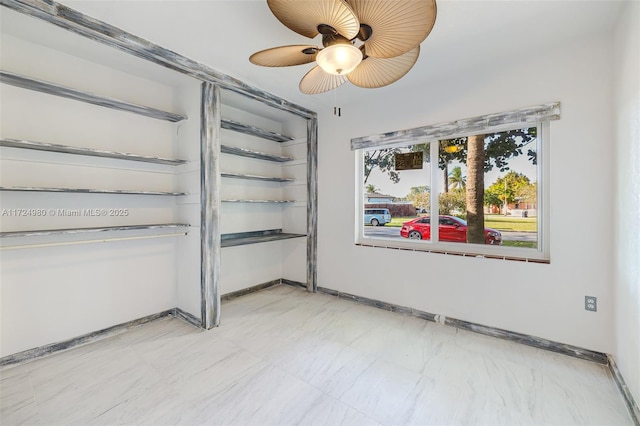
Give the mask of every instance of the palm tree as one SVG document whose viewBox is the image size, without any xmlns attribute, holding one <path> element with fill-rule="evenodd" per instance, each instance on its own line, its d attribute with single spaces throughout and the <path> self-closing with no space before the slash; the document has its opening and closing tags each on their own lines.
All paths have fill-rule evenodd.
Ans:
<svg viewBox="0 0 640 426">
<path fill-rule="evenodd" d="M 450 189 L 462 190 L 466 188 L 466 177 L 462 175 L 461 166 L 457 166 L 452 169 L 451 173 L 449 173 L 448 178 L 448 185 Z"/>
<path fill-rule="evenodd" d="M 484 135 L 468 136 L 467 153 L 467 170 L 468 180 L 466 188 L 467 220 L 467 243 L 484 244 L 484 213 L 483 209 L 484 181 L 484 166 L 485 162 L 484 141 Z"/>
<path fill-rule="evenodd" d="M 374 186 L 376 185 L 371 184 L 367 184 L 365 188 L 365 191 L 368 193 L 375 193 L 379 190 Z"/>
</svg>

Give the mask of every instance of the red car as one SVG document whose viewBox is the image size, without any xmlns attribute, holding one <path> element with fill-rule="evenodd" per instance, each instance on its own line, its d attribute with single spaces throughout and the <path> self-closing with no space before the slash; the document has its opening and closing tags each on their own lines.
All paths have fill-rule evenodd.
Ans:
<svg viewBox="0 0 640 426">
<path fill-rule="evenodd" d="M 467 222 L 456 217 L 443 215 L 439 217 L 439 240 L 449 242 L 466 242 Z M 430 239 L 430 216 L 423 216 L 404 223 L 400 232 L 401 236 L 410 239 Z M 492 245 L 502 245 L 502 237 L 499 231 L 489 228 L 485 228 L 485 243 Z"/>
</svg>

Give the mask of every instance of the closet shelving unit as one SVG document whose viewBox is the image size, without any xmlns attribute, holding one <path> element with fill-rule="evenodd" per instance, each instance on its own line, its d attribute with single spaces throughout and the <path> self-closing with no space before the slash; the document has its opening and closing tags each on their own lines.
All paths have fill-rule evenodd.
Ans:
<svg viewBox="0 0 640 426">
<path fill-rule="evenodd" d="M 0 71 L 0 82 L 6 84 L 25 89 L 74 100 L 112 109 L 129 112 L 151 118 L 175 123 L 187 119 L 186 116 L 120 100 L 77 90 L 72 88 L 6 71 Z M 1 138 L 0 146 L 24 150 L 43 151 L 76 156 L 97 157 L 137 162 L 175 166 L 187 163 L 185 160 L 157 157 L 82 147 L 77 147 L 36 141 L 32 141 L 9 138 Z M 189 224 L 173 223 L 171 224 L 141 224 L 122 226 L 111 226 L 84 228 L 46 229 L 37 230 L 0 232 L 0 238 L 46 236 L 112 232 L 188 228 Z M 7 192 L 63 193 L 162 196 L 176 196 L 189 195 L 185 192 L 115 189 L 48 187 L 14 186 L 0 186 L 0 191 Z"/>
<path fill-rule="evenodd" d="M 107 233 L 116 237 L 133 234 L 145 236 L 189 233 L 178 241 L 170 267 L 176 267 L 176 308 L 192 323 L 208 329 L 219 325 L 221 292 L 226 294 L 224 271 L 231 270 L 237 289 L 263 285 L 261 266 L 270 271 L 270 281 L 298 281 L 313 293 L 317 287 L 317 113 L 282 98 L 52 0 L 2 0 L 9 24 L 1 27 L 13 55 L 0 73 L 0 83 L 63 98 L 179 124 L 168 134 L 163 123 L 122 117 L 127 129 L 119 133 L 135 144 L 148 126 L 159 134 L 163 157 L 129 152 L 126 140 L 110 139 L 107 134 L 84 144 L 81 137 L 92 137 L 91 129 L 83 129 L 76 140 L 65 140 L 64 122 L 40 122 L 33 132 L 22 133 L 17 127 L 4 134 L 0 147 L 11 155 L 12 167 L 21 159 L 42 163 L 42 169 L 52 170 L 71 165 L 80 168 L 94 165 L 102 169 L 89 182 L 77 185 L 67 176 L 42 182 L 39 174 L 27 175 L 16 174 L 3 182 L 0 194 L 16 205 L 26 199 L 31 206 L 42 200 L 76 205 L 87 200 L 163 209 L 145 224 L 142 218 L 97 223 L 95 227 L 85 221 L 72 229 L 62 221 L 41 221 L 25 230 L 6 226 L 0 240 L 14 242 L 40 236 L 57 242 Z M 179 114 L 121 100 L 82 91 L 72 81 L 85 68 L 95 74 L 86 74 L 88 87 L 100 87 L 103 81 L 123 82 L 123 87 L 134 87 L 136 79 L 141 80 L 140 93 L 131 98 L 146 104 L 169 102 L 187 113 Z M 144 286 L 157 286 L 146 279 L 132 280 L 141 316 L 150 305 L 159 306 L 169 294 L 171 279 L 161 276 L 163 294 Z M 44 51 L 57 67 L 45 68 L 28 62 Z M 100 309 L 108 324 L 123 320 L 119 313 Z M 112 246 L 101 248 L 120 264 L 129 265 Z M 69 258 L 69 267 L 85 274 L 86 264 Z M 29 126 L 27 105 L 16 126 Z M 92 107 L 91 119 L 102 125 L 101 112 Z M 164 253 L 140 257 L 146 266 Z M 129 189 L 127 175 L 144 187 Z M 106 185 L 101 178 L 113 175 L 117 183 Z M 69 88 L 52 75 L 61 72 Z M 188 162 L 166 154 L 167 147 Z M 50 123 L 57 133 L 49 135 L 45 127 Z M 37 270 L 33 282 L 44 282 L 40 274 Z M 70 281 L 74 288 L 83 289 L 81 282 Z M 161 191 L 167 187 L 175 188 L 188 192 Z M 110 292 L 111 284 L 104 280 L 101 285 Z M 148 303 L 138 296 L 148 291 Z M 64 325 L 56 323 L 50 329 L 64 329 Z M 72 103 L 68 111 L 82 110 Z M 125 246 L 135 254 L 138 246 Z M 28 325 L 35 331 L 40 327 L 33 322 Z M 22 260 L 26 255 L 16 252 L 15 257 Z M 24 76 L 38 71 L 38 78 Z M 110 93 L 126 90 L 115 86 Z M 256 266 L 266 256 L 270 261 Z M 129 294 L 129 286 L 118 291 Z M 22 275 L 12 279 L 21 284 Z M 29 296 L 20 292 L 20 301 Z M 46 304 L 39 312 L 49 312 Z M 17 267 L 18 274 L 29 272 Z"/>
<path fill-rule="evenodd" d="M 232 247 L 307 237 L 306 233 L 299 233 L 285 232 L 281 229 L 269 229 L 254 231 L 227 233 L 221 234 L 221 247 Z M 294 137 L 263 129 L 257 126 L 245 124 L 237 121 L 223 118 L 221 122 L 221 128 L 269 141 L 266 143 L 275 143 L 280 144 L 295 141 Z M 243 157 L 253 160 L 259 160 L 281 165 L 293 162 L 294 158 L 287 156 L 267 153 L 229 145 L 221 144 L 220 153 Z M 295 183 L 295 179 L 287 177 L 258 175 L 232 172 L 220 172 L 221 178 L 265 182 L 269 184 L 279 184 L 284 185 Z M 286 199 L 262 199 L 240 198 L 227 198 L 220 201 L 224 204 L 228 203 L 252 205 L 279 205 L 285 208 L 294 204 L 298 200 Z M 222 183 L 223 187 L 225 183 L 223 179 Z M 222 137 L 223 143 L 226 138 Z M 281 173 L 284 168 L 280 167 Z"/>
</svg>

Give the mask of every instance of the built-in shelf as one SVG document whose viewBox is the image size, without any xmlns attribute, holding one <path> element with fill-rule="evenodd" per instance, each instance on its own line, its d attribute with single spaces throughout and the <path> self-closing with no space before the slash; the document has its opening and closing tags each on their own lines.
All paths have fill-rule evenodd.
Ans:
<svg viewBox="0 0 640 426">
<path fill-rule="evenodd" d="M 139 195 L 150 195 L 173 196 L 189 195 L 187 193 L 179 192 L 169 192 L 147 191 L 125 190 L 114 190 L 92 189 L 70 188 L 54 188 L 32 187 L 0 187 L 0 191 L 36 192 L 45 192 L 68 193 L 84 193 L 107 194 Z"/>
<path fill-rule="evenodd" d="M 231 173 L 223 172 L 220 177 L 228 178 L 249 180 L 253 180 L 275 182 L 282 182 L 280 183 L 288 182 L 292 182 L 296 179 L 287 178 L 273 177 L 264 176 L 250 175 L 235 173 Z"/>
<path fill-rule="evenodd" d="M 274 229 L 276 230 L 271 230 L 248 232 L 224 234 L 221 235 L 221 247 L 228 247 L 246 245 L 289 239 L 307 237 L 303 234 L 283 233 L 281 229 Z"/>
<path fill-rule="evenodd" d="M 0 71 L 0 82 L 23 88 L 57 96 L 68 98 L 96 105 L 123 111 L 126 111 L 157 119 L 172 122 L 178 122 L 187 119 L 186 116 L 157 109 L 118 100 L 81 91 L 56 84 L 23 76 L 5 71 Z"/>
<path fill-rule="evenodd" d="M 178 165 L 187 163 L 186 160 L 171 159 L 158 157 L 146 156 L 135 154 L 119 152 L 99 150 L 90 148 L 84 148 L 55 144 L 41 142 L 11 139 L 0 139 L 0 146 L 23 149 L 78 155 L 99 157 L 126 160 L 151 163 L 170 165 Z"/>
<path fill-rule="evenodd" d="M 250 135 L 277 142 L 284 142 L 294 140 L 294 137 L 287 136 L 274 132 L 268 131 L 252 126 L 243 124 L 232 120 L 226 119 L 221 119 L 221 126 L 222 128 Z"/>
<path fill-rule="evenodd" d="M 258 159 L 263 160 L 277 162 L 286 162 L 293 161 L 293 158 L 272 154 L 265 153 L 257 151 L 250 150 L 243 148 L 236 147 L 225 145 L 221 145 L 221 152 L 224 153 L 239 156 Z"/>
<path fill-rule="evenodd" d="M 227 203 L 249 203 L 266 204 L 271 203 L 282 204 L 295 203 L 295 200 L 258 200 L 238 199 L 224 199 L 226 200 L 221 200 L 222 202 Z"/>
<path fill-rule="evenodd" d="M 187 228 L 191 226 L 187 224 L 181 224 L 173 223 L 171 224 L 160 224 L 138 225 L 117 226 L 99 227 L 75 228 L 55 229 L 24 231 L 18 231 L 0 232 L 0 238 L 15 237 L 49 236 L 56 235 L 66 235 L 88 233 L 94 233 L 118 231 L 150 230 L 159 229 L 170 229 Z"/>
</svg>

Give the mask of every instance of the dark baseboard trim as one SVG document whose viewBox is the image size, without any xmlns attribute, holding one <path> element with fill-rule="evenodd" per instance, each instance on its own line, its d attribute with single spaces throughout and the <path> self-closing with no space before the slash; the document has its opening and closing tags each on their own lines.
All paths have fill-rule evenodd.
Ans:
<svg viewBox="0 0 640 426">
<path fill-rule="evenodd" d="M 612 374 L 617 386 L 623 397 L 632 420 L 635 426 L 640 426 L 640 409 L 633 397 L 612 355 L 607 355 L 609 368 Z"/>
<path fill-rule="evenodd" d="M 283 284 L 304 289 L 305 290 L 307 290 L 307 285 L 304 283 L 296 281 L 285 279 L 284 278 L 280 280 L 281 282 L 281 284 Z"/>
<path fill-rule="evenodd" d="M 253 293 L 281 284 L 282 279 L 278 279 L 253 286 L 248 288 L 225 294 L 221 296 L 221 301 L 229 301 L 239 297 Z"/>
<path fill-rule="evenodd" d="M 515 342 L 529 346 L 594 362 L 605 365 L 607 364 L 607 354 L 549 340 L 533 336 L 478 324 L 452 318 L 445 318 L 445 324 L 461 329 L 463 329 L 485 335 Z"/>
<path fill-rule="evenodd" d="M 165 317 L 174 315 L 175 308 L 124 323 L 113 326 L 64 341 L 43 346 L 27 350 L 0 358 L 0 367 L 18 364 L 29 361 L 86 344 L 109 337 L 113 336 L 137 327 L 160 319 Z"/>
<path fill-rule="evenodd" d="M 173 309 L 173 314 L 174 317 L 184 321 L 193 326 L 201 329 L 203 328 L 201 319 L 177 307 Z"/>
<path fill-rule="evenodd" d="M 606 365 L 608 363 L 607 354 L 548 340 L 533 336 L 492 327 L 422 311 L 415 309 L 334 290 L 322 287 L 318 287 L 318 292 L 334 296 L 342 299 L 349 300 L 381 309 L 413 316 L 427 320 L 489 336 L 511 341 L 546 350 L 570 356 L 595 362 Z"/>
</svg>

